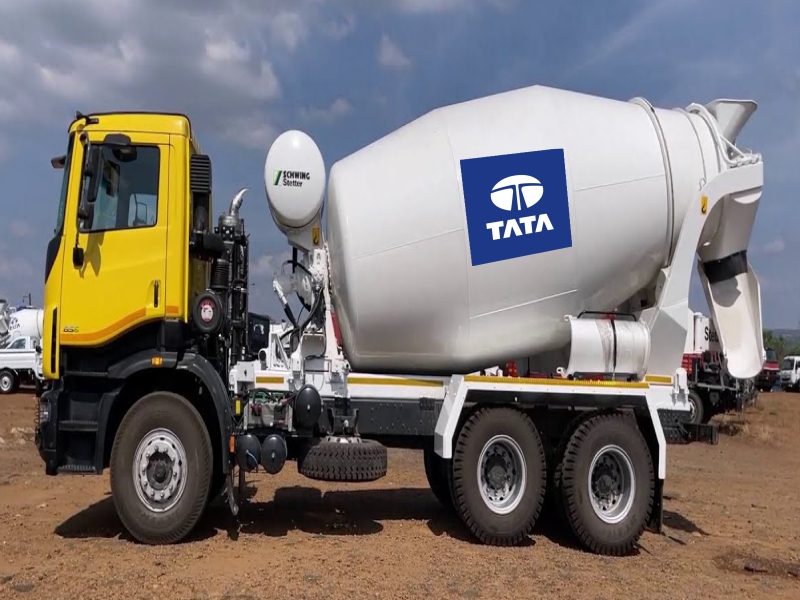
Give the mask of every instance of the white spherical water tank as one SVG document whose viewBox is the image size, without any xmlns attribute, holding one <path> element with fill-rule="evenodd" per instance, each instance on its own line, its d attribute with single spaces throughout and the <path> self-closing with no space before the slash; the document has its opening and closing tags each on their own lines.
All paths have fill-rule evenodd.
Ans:
<svg viewBox="0 0 800 600">
<path fill-rule="evenodd" d="M 296 130 L 290 130 L 281 134 L 273 143 L 269 150 L 265 161 L 264 172 L 265 187 L 270 211 L 276 224 L 282 232 L 301 229 L 312 223 L 322 210 L 326 178 L 325 165 L 320 151 L 313 139 L 303 132 Z"/>
<path fill-rule="evenodd" d="M 652 282 L 659 269 L 667 263 L 688 206 L 703 180 L 718 172 L 714 141 L 703 119 L 680 111 L 653 109 L 644 101 L 624 102 L 539 86 L 533 86 L 436 109 L 336 163 L 331 170 L 328 189 L 328 232 L 334 305 L 348 359 L 355 370 L 455 373 L 472 371 L 502 361 L 562 347 L 569 339 L 569 326 L 563 316 L 587 310 L 612 310 Z"/>
</svg>

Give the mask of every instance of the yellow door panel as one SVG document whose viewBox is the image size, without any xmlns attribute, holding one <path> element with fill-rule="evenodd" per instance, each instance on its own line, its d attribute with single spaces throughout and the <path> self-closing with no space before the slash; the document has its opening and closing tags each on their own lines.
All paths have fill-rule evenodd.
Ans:
<svg viewBox="0 0 800 600">
<path fill-rule="evenodd" d="M 76 266 L 69 250 L 65 258 L 63 275 L 60 322 L 60 339 L 64 345 L 97 345 L 105 343 L 146 321 L 164 318 L 168 313 L 177 311 L 177 307 L 168 307 L 165 303 L 170 151 L 169 135 L 135 134 L 130 137 L 136 150 L 135 157 L 126 156 L 108 146 L 103 146 L 103 176 L 90 218 L 83 222 L 77 237 L 78 244 L 84 251 L 84 264 Z M 67 242 L 74 244 L 79 200 L 76 196 L 68 216 Z M 90 143 L 100 144 L 106 132 L 91 132 Z M 77 143 L 75 158 L 83 161 L 83 148 Z"/>
</svg>

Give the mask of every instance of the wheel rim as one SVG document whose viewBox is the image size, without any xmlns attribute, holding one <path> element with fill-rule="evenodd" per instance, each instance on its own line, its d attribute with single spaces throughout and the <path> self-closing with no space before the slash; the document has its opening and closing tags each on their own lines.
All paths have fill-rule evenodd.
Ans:
<svg viewBox="0 0 800 600">
<path fill-rule="evenodd" d="M 0 377 L 0 390 L 5 392 L 10 390 L 12 386 L 11 376 L 5 374 Z"/>
<path fill-rule="evenodd" d="M 689 422 L 694 422 L 697 412 L 697 406 L 696 399 L 689 395 Z"/>
<path fill-rule="evenodd" d="M 169 510 L 179 501 L 185 489 L 188 461 L 183 445 L 174 433 L 165 429 L 157 429 L 148 433 L 137 446 L 133 463 L 133 479 L 139 499 L 150 511 L 160 513 Z"/>
<path fill-rule="evenodd" d="M 589 469 L 588 482 L 592 507 L 597 517 L 606 523 L 615 524 L 625 519 L 631 510 L 635 494 L 635 474 L 631 459 L 623 449 L 616 445 L 607 445 L 595 454 Z"/>
<path fill-rule="evenodd" d="M 477 472 L 480 493 L 484 502 L 491 511 L 497 514 L 508 514 L 518 506 L 525 490 L 527 474 L 524 456 L 521 448 L 517 442 L 508 436 L 504 435 L 497 435 L 492 438 L 484 445 L 478 461 Z"/>
</svg>

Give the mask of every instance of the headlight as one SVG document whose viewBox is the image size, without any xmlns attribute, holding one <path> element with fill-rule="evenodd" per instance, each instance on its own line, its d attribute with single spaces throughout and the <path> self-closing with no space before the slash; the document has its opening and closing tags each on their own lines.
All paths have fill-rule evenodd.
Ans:
<svg viewBox="0 0 800 600">
<path fill-rule="evenodd" d="M 38 405 L 38 423 L 40 426 L 45 424 L 49 422 L 51 414 L 51 407 L 49 401 L 40 399 Z"/>
</svg>

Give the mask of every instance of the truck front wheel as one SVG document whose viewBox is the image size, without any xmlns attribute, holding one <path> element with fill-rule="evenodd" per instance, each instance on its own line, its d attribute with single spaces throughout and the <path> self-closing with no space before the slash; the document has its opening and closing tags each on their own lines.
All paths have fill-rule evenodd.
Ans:
<svg viewBox="0 0 800 600">
<path fill-rule="evenodd" d="M 542 508 L 546 484 L 546 464 L 542 441 L 534 424 L 526 414 L 511 408 L 485 408 L 477 411 L 462 427 L 454 448 L 452 466 L 454 504 L 462 520 L 476 537 L 484 543 L 499 546 L 517 545 L 530 534 Z"/>
<path fill-rule="evenodd" d="M 570 438 L 564 456 L 561 473 L 561 491 L 564 511 L 574 533 L 585 547 L 598 554 L 620 556 L 631 552 L 644 530 L 652 509 L 654 492 L 654 473 L 653 464 L 648 447 L 633 419 L 619 414 L 606 414 L 591 418 L 582 423 Z"/>
<path fill-rule="evenodd" d="M 148 544 L 167 544 L 179 541 L 192 531 L 206 506 L 212 477 L 213 459 L 210 437 L 201 416 L 195 407 L 181 396 L 168 392 L 154 392 L 139 399 L 124 417 L 116 434 L 110 460 L 112 497 L 121 522 L 135 539 Z"/>
</svg>

